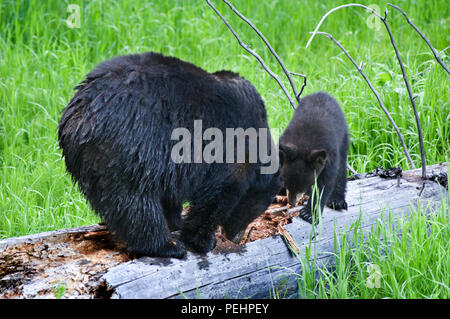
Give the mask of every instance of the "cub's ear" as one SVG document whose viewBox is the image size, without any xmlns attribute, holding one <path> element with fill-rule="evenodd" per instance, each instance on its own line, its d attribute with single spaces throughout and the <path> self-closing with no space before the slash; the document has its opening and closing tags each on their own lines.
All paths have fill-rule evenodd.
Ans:
<svg viewBox="0 0 450 319">
<path fill-rule="evenodd" d="M 281 165 L 289 161 L 293 161 L 297 156 L 297 148 L 295 145 L 291 144 L 279 144 L 279 156 Z"/>
<path fill-rule="evenodd" d="M 326 163 L 327 157 L 326 151 L 322 149 L 318 150 L 312 150 L 308 157 L 309 162 L 313 168 L 319 172 L 324 168 Z"/>
</svg>

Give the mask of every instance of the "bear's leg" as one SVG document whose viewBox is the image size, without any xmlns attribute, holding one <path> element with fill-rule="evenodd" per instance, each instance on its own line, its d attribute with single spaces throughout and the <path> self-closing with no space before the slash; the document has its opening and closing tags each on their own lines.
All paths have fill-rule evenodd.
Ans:
<svg viewBox="0 0 450 319">
<path fill-rule="evenodd" d="M 163 196 L 161 200 L 161 202 L 163 209 L 164 215 L 166 219 L 169 230 L 173 232 L 181 229 L 182 221 L 181 213 L 182 209 L 182 205 L 173 200 L 169 199 L 167 196 Z"/>
<path fill-rule="evenodd" d="M 183 223 L 181 235 L 181 240 L 188 246 L 200 253 L 205 253 L 213 249 L 216 243 L 214 234 L 217 228 L 223 221 L 227 219 L 230 213 L 239 201 L 245 191 L 243 183 L 239 181 L 231 182 L 229 180 L 220 185 L 209 185 L 204 187 L 197 193 L 190 209 L 189 213 Z"/>
<path fill-rule="evenodd" d="M 127 196 L 121 197 L 127 200 L 120 200 L 120 196 L 117 196 L 116 207 L 115 211 L 103 215 L 104 220 L 108 226 L 108 228 L 114 232 L 118 238 L 124 241 L 127 245 L 128 250 L 139 254 L 156 257 L 169 257 L 182 258 L 186 253 L 184 245 L 181 242 L 169 237 L 169 231 L 160 201 L 151 197 L 141 198 L 137 196 L 131 197 Z"/>
<path fill-rule="evenodd" d="M 226 237 L 236 243 L 238 243 L 242 238 L 248 225 L 256 218 L 260 216 L 267 208 L 271 203 L 280 189 L 281 185 L 278 176 L 268 176 L 266 177 L 262 176 L 262 178 L 266 178 L 263 185 L 253 185 L 242 198 L 239 203 L 232 212 L 227 220 L 222 224 Z"/>
<path fill-rule="evenodd" d="M 328 202 L 330 197 L 333 192 L 335 185 L 337 173 L 336 171 L 325 168 L 319 176 L 317 180 L 317 191 L 314 192 L 314 196 L 312 196 L 313 190 L 312 192 L 313 185 L 307 193 L 309 197 L 308 202 L 305 207 L 300 210 L 299 215 L 302 219 L 312 224 L 312 223 L 317 224 L 319 221 L 319 213 L 323 212 L 324 206 Z M 320 207 L 320 212 L 318 205 L 318 203 Z"/>
<path fill-rule="evenodd" d="M 342 161 L 338 169 L 335 186 L 333 192 L 330 197 L 327 203 L 327 206 L 333 209 L 338 210 L 344 209 L 347 210 L 347 203 L 345 199 L 346 186 L 347 182 L 347 170 L 346 161 Z"/>
</svg>

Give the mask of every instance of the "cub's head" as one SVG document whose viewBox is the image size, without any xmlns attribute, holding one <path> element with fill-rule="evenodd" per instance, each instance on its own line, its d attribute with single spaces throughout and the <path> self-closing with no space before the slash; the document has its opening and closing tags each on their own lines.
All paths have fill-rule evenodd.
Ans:
<svg viewBox="0 0 450 319">
<path fill-rule="evenodd" d="M 279 150 L 281 169 L 281 178 L 284 186 L 288 192 L 288 200 L 291 205 L 295 205 L 296 201 L 297 195 L 302 194 L 308 191 L 315 181 L 315 177 L 319 175 L 325 167 L 327 159 L 327 152 L 323 149 L 316 149 L 306 152 L 297 149 L 296 145 L 290 144 L 279 144 Z"/>
</svg>

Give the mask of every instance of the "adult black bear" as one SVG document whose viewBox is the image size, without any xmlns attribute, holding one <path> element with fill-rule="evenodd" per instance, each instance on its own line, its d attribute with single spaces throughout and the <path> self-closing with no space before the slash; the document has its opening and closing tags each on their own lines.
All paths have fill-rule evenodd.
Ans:
<svg viewBox="0 0 450 319">
<path fill-rule="evenodd" d="M 305 193 L 311 197 L 313 185 L 317 176 L 317 190 L 321 197 L 320 207 L 322 212 L 325 204 L 335 209 L 347 209 L 347 204 L 345 200 L 347 163 L 347 156 L 349 145 L 348 130 L 344 114 L 335 99 L 326 93 L 318 92 L 301 99 L 298 107 L 295 111 L 292 119 L 280 138 L 279 142 L 281 169 L 281 178 L 288 193 L 288 200 L 291 205 L 295 205 L 296 196 L 300 193 Z M 311 223 L 312 219 L 312 213 L 316 211 L 315 200 L 311 198 L 305 208 L 300 211 L 300 217 Z"/>
<path fill-rule="evenodd" d="M 258 158 L 257 162 L 246 161 L 241 163 L 221 161 L 210 163 L 198 160 L 198 145 L 184 151 L 194 151 L 194 163 L 174 161 L 171 154 L 177 141 L 172 139 L 174 130 L 180 128 L 195 135 L 194 121 L 200 121 L 204 128 L 215 128 L 223 132 L 230 128 L 266 130 L 267 134 L 257 136 L 259 145 L 273 146 L 273 142 L 268 128 L 264 103 L 253 85 L 235 73 L 224 71 L 209 73 L 191 64 L 175 58 L 151 52 L 141 54 L 118 57 L 102 63 L 96 67 L 77 88 L 76 94 L 64 110 L 59 125 L 59 140 L 67 168 L 94 209 L 118 238 L 125 242 L 129 250 L 143 255 L 182 258 L 185 253 L 184 244 L 203 254 L 215 247 L 214 231 L 221 224 L 228 238 L 235 239 L 251 221 L 264 211 L 280 188 L 278 169 L 268 174 L 260 174 L 265 164 Z M 192 207 L 183 224 L 181 218 L 182 203 L 189 201 Z M 181 228 L 181 242 L 171 236 L 169 232 Z M 200 152 L 207 142 L 202 140 Z"/>
</svg>

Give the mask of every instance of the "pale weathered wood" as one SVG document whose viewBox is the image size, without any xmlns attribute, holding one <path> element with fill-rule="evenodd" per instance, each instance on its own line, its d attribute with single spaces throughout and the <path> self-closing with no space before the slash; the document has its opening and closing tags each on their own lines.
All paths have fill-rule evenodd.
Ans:
<svg viewBox="0 0 450 319">
<path fill-rule="evenodd" d="M 189 253 L 185 260 L 165 259 L 166 267 L 161 267 L 163 261 L 152 258 L 143 258 L 120 265 L 109 270 L 104 277 L 105 282 L 114 292 L 112 297 L 121 298 L 245 298 L 249 297 L 254 298 L 268 297 L 282 281 L 290 294 L 297 289 L 296 274 L 301 273 L 301 265 L 299 260 L 289 252 L 279 235 L 269 238 L 246 244 L 240 252 L 216 255 L 211 252 L 204 257 Z M 346 212 L 339 212 L 326 208 L 323 215 L 320 234 L 313 241 L 313 246 L 325 264 L 334 250 L 334 232 L 344 231 L 361 216 L 362 229 L 368 229 L 383 215 L 387 215 L 389 210 L 394 218 L 403 214 L 407 215 L 411 209 L 419 205 L 419 194 L 421 190 L 420 207 L 437 208 L 440 204 L 441 196 L 446 196 L 445 189 L 433 182 L 426 181 L 422 190 L 422 183 L 413 177 L 421 170 L 416 170 L 406 174 L 411 181 L 404 179 L 383 179 L 376 177 L 349 182 L 347 200 L 350 206 Z M 311 225 L 298 218 L 285 227 L 297 243 L 301 252 L 309 243 Z M 446 170 L 446 165 L 431 166 L 429 172 Z"/>
<path fill-rule="evenodd" d="M 68 286 L 64 297 L 75 298 L 109 297 L 118 298 L 261 298 L 270 297 L 274 291 L 285 291 L 286 295 L 296 296 L 297 289 L 296 274 L 301 273 L 301 262 L 288 248 L 279 235 L 249 243 L 232 252 L 200 255 L 189 252 L 184 259 L 142 257 L 128 261 L 122 254 L 109 247 L 104 247 L 99 251 L 88 251 L 85 255 L 79 254 L 86 240 L 99 245 L 85 234 L 104 230 L 102 226 L 83 227 L 8 239 L 0 241 L 0 258 L 3 252 L 5 260 L 11 257 L 4 252 L 14 252 L 17 246 L 32 245 L 31 257 L 24 258 L 20 255 L 18 267 L 34 269 L 36 274 L 17 271 L 3 267 L 0 259 L 0 297 L 54 297 L 55 280 Z M 311 245 L 317 257 L 316 264 L 323 265 L 330 262 L 334 247 L 334 233 L 349 231 L 350 225 L 360 218 L 362 230 L 368 231 L 384 214 L 386 221 L 388 210 L 393 218 L 409 214 L 411 208 L 422 207 L 424 212 L 431 208 L 439 207 L 443 198 L 448 205 L 447 190 L 434 182 L 420 180 L 421 169 L 405 172 L 401 179 L 385 179 L 374 177 L 349 182 L 347 196 L 348 210 L 340 212 L 326 208 L 315 236 L 310 243 L 312 226 L 298 218 L 284 227 L 296 243 L 301 255 L 307 245 Z M 446 172 L 446 164 L 428 166 L 428 174 Z M 19 281 L 13 275 L 22 273 L 28 278 Z M 36 263 L 45 262 L 48 258 L 46 269 L 39 268 Z M 54 250 L 47 253 L 54 259 L 45 256 L 47 244 Z M 69 256 L 58 257 L 58 249 Z M 14 280 L 20 285 L 13 290 Z"/>
</svg>

